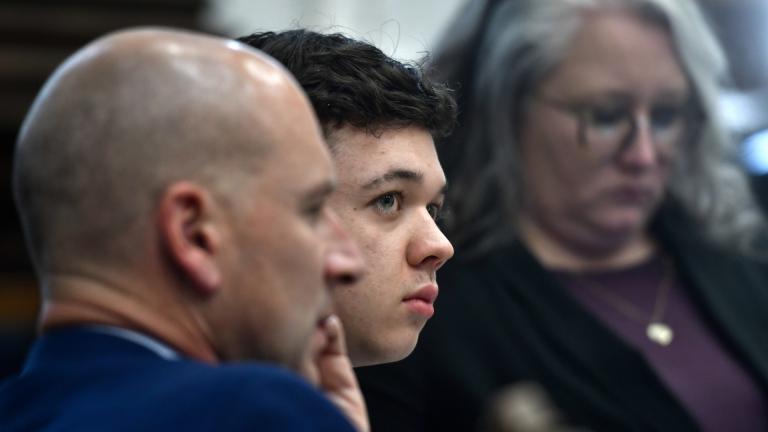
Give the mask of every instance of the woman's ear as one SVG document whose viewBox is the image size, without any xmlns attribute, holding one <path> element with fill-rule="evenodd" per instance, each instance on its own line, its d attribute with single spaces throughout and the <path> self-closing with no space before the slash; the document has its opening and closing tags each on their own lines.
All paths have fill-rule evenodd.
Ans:
<svg viewBox="0 0 768 432">
<path fill-rule="evenodd" d="M 215 218 L 215 203 L 207 190 L 191 182 L 177 182 L 166 188 L 160 200 L 158 228 L 160 241 L 169 260 L 201 295 L 213 295 L 221 286 L 221 273 L 217 259 L 221 237 Z"/>
</svg>

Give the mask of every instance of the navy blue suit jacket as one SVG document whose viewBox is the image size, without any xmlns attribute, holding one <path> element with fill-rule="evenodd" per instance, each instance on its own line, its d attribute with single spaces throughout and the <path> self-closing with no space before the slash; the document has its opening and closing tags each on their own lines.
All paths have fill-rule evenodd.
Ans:
<svg viewBox="0 0 768 432">
<path fill-rule="evenodd" d="M 0 385 L 0 431 L 8 431 L 306 431 L 353 432 L 352 427 L 341 414 L 323 395 L 299 378 L 280 368 L 250 363 L 213 366 L 187 359 L 167 360 L 146 347 L 122 338 L 85 329 L 72 328 L 51 331 L 35 343 L 22 373 Z"/>
</svg>

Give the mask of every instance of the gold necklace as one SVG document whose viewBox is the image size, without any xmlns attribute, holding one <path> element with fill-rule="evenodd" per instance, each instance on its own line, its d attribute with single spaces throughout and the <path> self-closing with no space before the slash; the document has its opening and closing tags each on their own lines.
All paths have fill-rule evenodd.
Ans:
<svg viewBox="0 0 768 432">
<path fill-rule="evenodd" d="M 620 296 L 601 283 L 579 276 L 577 280 L 584 286 L 588 288 L 594 297 L 602 301 L 627 318 L 634 320 L 646 325 L 646 336 L 652 341 L 662 346 L 668 346 L 674 338 L 674 333 L 671 327 L 663 321 L 667 305 L 668 293 L 673 279 L 674 271 L 672 263 L 668 259 L 663 259 L 663 273 L 658 287 L 653 309 L 649 320 L 647 314 L 640 308 Z"/>
</svg>

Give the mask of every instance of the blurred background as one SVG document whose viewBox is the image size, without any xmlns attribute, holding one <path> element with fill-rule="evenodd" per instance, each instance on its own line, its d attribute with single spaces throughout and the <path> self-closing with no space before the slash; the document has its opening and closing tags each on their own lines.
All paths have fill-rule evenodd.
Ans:
<svg viewBox="0 0 768 432">
<path fill-rule="evenodd" d="M 11 167 L 16 136 L 23 117 L 45 79 L 64 58 L 95 37 L 119 28 L 140 25 L 161 25 L 204 31 L 225 36 L 241 36 L 255 31 L 276 30 L 304 27 L 323 32 L 340 32 L 372 42 L 390 55 L 402 60 L 417 60 L 431 49 L 448 27 L 453 16 L 464 2 L 476 0 L 124 0 L 0 0 L 0 379 L 18 368 L 33 337 L 39 301 L 33 270 L 27 256 L 11 193 Z M 743 161 L 753 174 L 754 185 L 763 204 L 768 204 L 768 95 L 768 0 L 699 0 L 720 37 L 732 64 L 733 86 L 722 98 L 722 110 L 735 137 L 741 142 Z"/>
</svg>

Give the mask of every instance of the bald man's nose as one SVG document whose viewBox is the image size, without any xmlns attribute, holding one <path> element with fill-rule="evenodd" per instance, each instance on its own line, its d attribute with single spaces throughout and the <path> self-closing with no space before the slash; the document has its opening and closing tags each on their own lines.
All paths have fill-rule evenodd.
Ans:
<svg viewBox="0 0 768 432">
<path fill-rule="evenodd" d="M 358 247 L 343 227 L 334 211 L 326 207 L 326 218 L 329 228 L 330 242 L 325 264 L 325 275 L 329 286 L 331 287 L 343 284 L 350 284 L 356 282 L 362 275 L 365 270 L 365 264 L 361 253 Z"/>
</svg>

